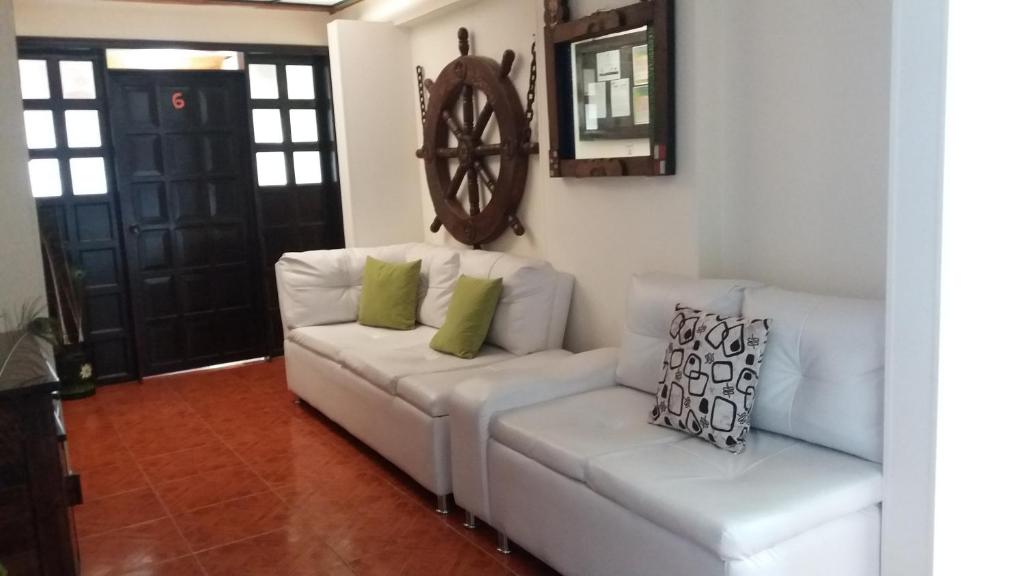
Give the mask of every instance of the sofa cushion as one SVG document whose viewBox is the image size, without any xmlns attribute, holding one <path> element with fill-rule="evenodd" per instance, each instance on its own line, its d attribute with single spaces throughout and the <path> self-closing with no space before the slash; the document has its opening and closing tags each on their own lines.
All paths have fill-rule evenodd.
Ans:
<svg viewBox="0 0 1024 576">
<path fill-rule="evenodd" d="M 881 463 L 883 422 L 885 310 L 883 302 L 879 301 L 827 297 L 786 291 L 774 288 L 747 290 L 743 311 L 748 316 L 773 318 L 772 331 L 762 368 L 757 404 L 753 412 L 753 426 L 843 451 Z"/>
<path fill-rule="evenodd" d="M 417 316 L 418 322 L 439 329 L 444 323 L 452 294 L 459 274 L 460 260 L 459 251 L 443 246 L 436 246 L 425 244 L 413 244 L 408 246 L 405 257 L 407 261 L 421 260 L 421 273 L 418 311 Z"/>
<path fill-rule="evenodd" d="M 404 261 L 409 244 L 374 248 L 316 251 L 284 254 L 276 266 L 278 294 L 285 331 L 306 326 L 337 324 L 356 321 L 361 290 L 363 269 L 368 256 L 388 261 Z"/>
<path fill-rule="evenodd" d="M 612 386 L 509 412 L 496 418 L 491 425 L 491 434 L 494 439 L 564 475 L 582 482 L 587 461 L 596 456 L 657 443 L 672 442 L 680 437 L 682 433 L 650 425 L 647 420 L 653 400 L 653 396 L 622 386 Z"/>
<path fill-rule="evenodd" d="M 743 452 L 745 446 L 758 384 L 758 376 L 768 338 L 770 321 L 765 319 L 752 319 L 708 313 L 677 305 L 669 334 L 671 341 L 665 352 L 659 388 L 650 418 L 651 423 L 683 431 L 731 452 Z"/>
<path fill-rule="evenodd" d="M 313 325 L 324 325 L 356 321 L 364 271 L 367 256 L 389 262 L 397 262 L 422 260 L 418 300 L 417 321 L 437 329 L 443 324 L 452 290 L 459 273 L 460 251 L 446 247 L 423 244 L 401 244 L 380 247 L 289 253 L 283 255 L 276 266 L 279 297 L 286 330 Z"/>
<path fill-rule="evenodd" d="M 463 359 L 430 349 L 428 343 L 417 343 L 399 347 L 367 347 L 344 349 L 338 354 L 340 363 L 388 393 L 395 394 L 399 380 L 404 377 L 414 375 L 439 373 L 482 366 L 516 357 L 510 353 L 495 346 L 484 346 L 474 359 Z"/>
<path fill-rule="evenodd" d="M 288 334 L 287 339 L 319 355 L 339 363 L 342 350 L 357 350 L 369 348 L 392 349 L 419 346 L 426 348 L 437 329 L 426 326 L 418 326 L 412 331 L 399 331 L 365 326 L 355 323 L 346 323 L 324 326 L 310 326 L 293 330 Z"/>
<path fill-rule="evenodd" d="M 879 465 L 822 447 L 765 432 L 753 431 L 749 437 L 747 450 L 739 455 L 728 453 L 698 439 L 688 438 L 594 458 L 587 465 L 586 482 L 598 493 L 673 533 L 698 543 L 730 560 L 747 558 L 820 525 L 877 504 L 881 501 L 882 477 Z"/>
<path fill-rule="evenodd" d="M 621 346 L 619 365 L 617 369 L 617 382 L 654 395 L 657 391 L 665 351 L 669 343 L 669 329 L 677 304 L 704 311 L 730 316 L 740 314 L 744 287 L 757 285 L 751 282 L 728 280 L 691 279 L 664 273 L 651 273 L 633 276 L 627 304 L 627 318 Z"/>
<path fill-rule="evenodd" d="M 398 380 L 408 376 L 432 374 L 484 366 L 517 357 L 494 346 L 485 346 L 475 360 L 465 360 L 429 349 L 429 342 L 437 330 L 431 327 L 420 325 L 410 331 L 399 331 L 364 326 L 356 323 L 347 323 L 335 325 L 306 327 L 294 330 L 287 337 L 290 341 L 334 362 L 344 366 L 390 394 L 396 394 Z"/>
<path fill-rule="evenodd" d="M 559 281 L 559 275 L 551 265 L 544 261 L 524 258 L 502 253 L 482 251 L 463 251 L 461 255 L 461 274 L 474 277 L 491 279 L 503 278 L 503 290 L 491 324 L 487 342 L 503 348 L 517 355 L 523 355 L 547 349 L 549 339 L 549 325 L 554 314 Z"/>
<path fill-rule="evenodd" d="M 363 325 L 402 330 L 410 330 L 415 328 L 418 303 L 421 261 L 405 262 L 385 262 L 368 256 L 363 273 L 363 288 L 360 298 L 358 316 L 358 322 Z"/>
<path fill-rule="evenodd" d="M 435 417 L 448 416 L 449 399 L 455 388 L 472 379 L 509 374 L 514 374 L 519 371 L 531 371 L 536 370 L 560 358 L 572 355 L 566 350 L 548 350 L 536 353 L 495 362 L 484 366 L 447 372 L 411 375 L 402 378 L 397 382 L 396 394 L 428 415 Z"/>
<path fill-rule="evenodd" d="M 431 341 L 431 348 L 441 352 L 452 354 L 461 358 L 472 358 L 476 356 L 487 336 L 502 289 L 502 279 L 483 279 L 461 276 L 457 282 L 455 291 L 452 296 L 445 322 Z"/>
</svg>

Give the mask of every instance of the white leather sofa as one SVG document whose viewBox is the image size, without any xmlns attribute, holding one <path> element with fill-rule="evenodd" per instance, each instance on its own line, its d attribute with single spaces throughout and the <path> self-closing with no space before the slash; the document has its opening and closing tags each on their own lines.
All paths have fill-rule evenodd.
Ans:
<svg viewBox="0 0 1024 576">
<path fill-rule="evenodd" d="M 533 372 L 469 382 L 455 391 L 450 408 L 455 500 L 487 521 L 499 532 L 501 548 L 507 549 L 509 538 L 566 575 L 793 576 L 878 576 L 880 534 L 884 312 L 882 302 L 822 297 L 730 281 L 692 281 L 664 275 L 646 275 L 633 279 L 622 349 L 604 349 L 576 355 Z M 667 343 L 672 309 L 679 302 L 697 309 L 773 319 L 746 451 L 737 456 L 680 432 L 648 424 Z"/>
<path fill-rule="evenodd" d="M 438 512 L 446 512 L 451 486 L 448 417 L 448 399 L 454 387 L 465 379 L 487 374 L 537 368 L 570 354 L 561 349 L 573 287 L 573 277 L 555 270 L 549 263 L 494 252 L 457 250 L 424 244 L 406 244 L 392 246 L 285 254 L 275 266 L 285 338 L 284 345 L 288 386 L 293 393 L 356 436 L 438 496 Z M 362 326 L 356 322 L 364 266 L 368 256 L 389 262 L 422 261 L 417 327 L 409 332 Z M 476 358 L 468 360 L 430 350 L 429 341 L 443 323 L 458 275 L 503 279 L 503 290 L 486 343 Z"/>
</svg>

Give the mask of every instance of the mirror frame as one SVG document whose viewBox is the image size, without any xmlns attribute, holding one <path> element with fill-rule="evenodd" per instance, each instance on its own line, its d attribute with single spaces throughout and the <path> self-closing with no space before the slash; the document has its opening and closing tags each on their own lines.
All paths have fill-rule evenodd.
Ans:
<svg viewBox="0 0 1024 576">
<path fill-rule="evenodd" d="M 549 172 L 551 177 L 665 176 L 675 174 L 675 47 L 672 0 L 643 0 L 638 3 L 615 9 L 600 11 L 582 19 L 570 20 L 568 0 L 545 0 L 545 54 L 550 147 L 549 152 Z M 572 45 L 578 42 L 645 27 L 651 31 L 654 43 L 652 75 L 649 82 L 651 152 L 649 156 L 584 159 L 575 158 L 575 89 L 572 78 Z"/>
</svg>

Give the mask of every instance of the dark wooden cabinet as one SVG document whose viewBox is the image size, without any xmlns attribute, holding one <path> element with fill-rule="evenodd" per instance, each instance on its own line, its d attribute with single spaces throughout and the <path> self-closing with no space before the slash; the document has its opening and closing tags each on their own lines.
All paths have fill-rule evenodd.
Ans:
<svg viewBox="0 0 1024 576">
<path fill-rule="evenodd" d="M 59 403 L 53 395 L 59 385 L 52 383 L 0 391 L 0 562 L 11 576 L 33 575 L 62 576 L 78 574 L 78 561 L 71 507 L 81 502 L 81 491 L 77 476 L 69 474 L 64 446 L 65 439 Z"/>
</svg>

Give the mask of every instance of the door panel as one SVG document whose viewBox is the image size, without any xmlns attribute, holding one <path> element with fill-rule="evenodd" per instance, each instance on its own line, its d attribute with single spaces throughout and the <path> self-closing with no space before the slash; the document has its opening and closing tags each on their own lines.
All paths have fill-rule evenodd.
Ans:
<svg viewBox="0 0 1024 576">
<path fill-rule="evenodd" d="M 252 137 L 255 153 L 280 154 L 284 159 L 285 182 L 261 185 L 257 182 L 255 194 L 262 252 L 263 276 L 268 313 L 264 331 L 268 334 L 272 354 L 283 353 L 283 337 L 276 288 L 274 265 L 285 252 L 343 248 L 339 186 L 337 174 L 333 121 L 330 116 L 331 104 L 329 69 L 325 57 L 278 57 L 266 55 L 253 55 L 248 60 L 250 66 L 261 66 L 275 72 L 261 80 L 272 85 L 250 93 L 250 115 L 260 113 L 260 118 L 279 118 L 280 124 L 276 130 L 266 130 L 262 132 L 280 132 L 279 141 L 269 138 L 257 143 L 254 120 Z M 320 157 L 321 171 L 319 183 L 301 184 L 295 168 L 295 154 L 317 153 Z M 300 82 L 289 82 L 288 68 L 309 72 L 295 75 L 293 80 L 305 77 L 312 78 L 312 99 L 308 87 L 303 89 Z"/>
<path fill-rule="evenodd" d="M 243 74 L 223 72 L 111 72 L 109 76 L 112 109 L 126 111 L 112 119 L 129 275 L 136 305 L 136 331 L 144 376 L 266 355 L 266 345 L 256 328 L 265 322 L 252 201 L 251 169 Z"/>
<path fill-rule="evenodd" d="M 51 167 L 54 185 L 30 192 L 35 196 L 40 233 L 60 262 L 66 262 L 72 271 L 81 278 L 81 303 L 84 321 L 84 344 L 93 361 L 93 375 L 100 384 L 120 381 L 136 377 L 128 283 L 124 264 L 111 158 L 112 147 L 106 119 L 108 108 L 103 76 L 102 57 L 95 51 L 47 49 L 20 49 L 19 58 L 31 65 L 42 66 L 46 96 L 23 99 L 23 107 L 35 118 L 46 118 L 46 123 L 26 126 L 31 141 L 37 141 L 28 151 L 30 165 L 37 162 Z M 78 84 L 92 83 L 91 89 L 66 98 L 63 71 L 67 65 L 92 72 L 73 77 Z M 51 313 L 57 315 L 60 308 L 52 277 L 47 271 L 47 295 Z M 40 131 L 51 135 L 39 142 Z M 31 193 L 27 190 L 16 190 L 9 193 Z"/>
</svg>

